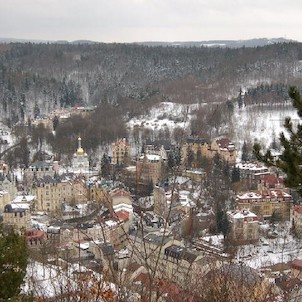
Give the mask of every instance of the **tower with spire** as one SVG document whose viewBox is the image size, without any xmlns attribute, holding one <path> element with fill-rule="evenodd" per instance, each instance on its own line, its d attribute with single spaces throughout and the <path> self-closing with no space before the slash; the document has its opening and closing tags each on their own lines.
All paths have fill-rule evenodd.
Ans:
<svg viewBox="0 0 302 302">
<path fill-rule="evenodd" d="M 78 140 L 78 147 L 75 153 L 74 154 L 72 164 L 72 168 L 74 173 L 79 174 L 88 175 L 89 173 L 89 162 L 87 152 L 86 154 L 84 150 L 82 147 L 81 137 L 79 137 Z"/>
</svg>

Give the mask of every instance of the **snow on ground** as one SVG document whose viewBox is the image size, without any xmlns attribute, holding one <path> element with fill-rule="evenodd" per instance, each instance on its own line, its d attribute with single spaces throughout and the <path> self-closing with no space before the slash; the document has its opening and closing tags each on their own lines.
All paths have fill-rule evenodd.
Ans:
<svg viewBox="0 0 302 302">
<path fill-rule="evenodd" d="M 275 107 L 271 106 L 266 106 L 260 107 L 256 105 L 252 106 L 244 107 L 240 109 L 235 105 L 234 114 L 232 121 L 232 125 L 227 126 L 229 129 L 233 128 L 233 140 L 239 152 L 240 151 L 244 141 L 252 143 L 256 142 L 260 143 L 263 147 L 268 148 L 272 142 L 274 137 L 278 143 L 279 134 L 283 131 L 285 131 L 283 124 L 286 117 L 291 117 L 294 123 L 299 120 L 296 110 L 289 104 L 283 107 L 278 103 Z M 131 119 L 128 123 L 129 128 L 132 129 L 136 126 L 148 128 L 154 130 L 164 129 L 166 127 L 172 132 L 175 127 L 180 127 L 186 129 L 190 126 L 190 122 L 193 116 L 192 114 L 193 110 L 197 109 L 200 104 L 185 105 L 171 102 L 163 102 L 151 109 L 149 115 Z"/>
<path fill-rule="evenodd" d="M 293 237 L 290 233 L 290 223 L 277 225 L 274 229 L 268 224 L 260 225 L 261 231 L 261 237 L 258 244 L 244 245 L 238 246 L 236 258 L 237 262 L 243 263 L 253 268 L 258 269 L 271 266 L 276 264 L 285 263 L 292 261 L 295 259 L 302 259 L 302 240 Z M 213 235 L 211 236 L 206 236 L 202 237 L 203 243 L 208 242 L 209 246 L 221 249 L 223 249 L 223 235 Z M 268 238 L 265 234 L 268 232 L 275 234 L 274 238 Z"/>
<path fill-rule="evenodd" d="M 77 264 L 69 264 L 63 260 L 57 258 L 57 262 L 62 266 L 58 266 L 46 263 L 45 264 L 34 261 L 30 262 L 27 267 L 27 271 L 24 284 L 21 291 L 28 294 L 32 293 L 36 297 L 41 297 L 48 298 L 63 294 L 76 292 L 89 285 L 84 285 L 86 281 L 82 281 L 78 278 L 76 278 L 76 274 L 79 273 L 90 272 L 93 276 L 99 280 L 102 280 L 102 276 L 93 272 L 85 267 Z M 115 288 L 113 284 L 103 282 L 99 283 L 104 289 L 109 288 L 114 289 Z M 91 277 L 90 280 L 94 280 Z M 101 299 L 97 301 L 103 301 Z"/>
<path fill-rule="evenodd" d="M 142 118 L 134 118 L 129 121 L 128 124 L 130 128 L 137 126 L 149 128 L 153 130 L 158 130 L 162 128 L 167 127 L 171 130 L 176 127 L 186 128 L 189 126 L 189 122 L 192 116 L 191 111 L 198 108 L 199 104 L 195 104 L 187 105 L 170 102 L 162 102 L 157 106 L 152 108 L 147 116 L 143 116 Z"/>
<path fill-rule="evenodd" d="M 6 126 L 4 124 L 0 122 L 0 146 L 1 148 L 3 143 L 3 150 L 12 145 L 15 143 L 15 137 L 11 134 L 11 130 Z"/>
<path fill-rule="evenodd" d="M 285 131 L 283 124 L 286 117 L 291 117 L 295 124 L 299 118 L 295 109 L 290 107 L 286 107 L 282 108 L 280 107 L 272 108 L 264 107 L 260 109 L 253 106 L 249 106 L 241 109 L 235 108 L 234 113 L 233 123 L 234 131 L 234 141 L 239 151 L 242 146 L 244 141 L 253 143 L 256 142 L 260 143 L 264 148 L 268 148 L 272 142 L 274 135 L 278 143 L 279 134 Z"/>
<path fill-rule="evenodd" d="M 275 232 L 277 238 L 267 238 L 261 237 L 258 245 L 250 245 L 240 246 L 237 253 L 237 260 L 242 262 L 251 267 L 256 268 L 260 268 L 269 266 L 280 263 L 286 263 L 293 260 L 298 258 L 301 259 L 302 257 L 302 241 L 295 238 L 290 234 L 290 224 L 288 223 L 286 224 L 281 224 L 277 226 Z M 263 229 L 268 229 L 270 225 L 265 225 L 260 227 Z"/>
</svg>

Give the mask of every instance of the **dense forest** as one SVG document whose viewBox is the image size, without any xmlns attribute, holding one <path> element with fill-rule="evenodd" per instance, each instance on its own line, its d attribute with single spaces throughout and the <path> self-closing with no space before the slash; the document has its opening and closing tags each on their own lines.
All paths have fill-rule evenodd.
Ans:
<svg viewBox="0 0 302 302">
<path fill-rule="evenodd" d="M 48 44 L 20 43 L 0 44 L 0 108 L 2 122 L 11 127 L 20 122 L 48 113 L 55 109 L 76 106 L 98 106 L 92 118 L 75 121 L 70 120 L 57 128 L 56 143 L 51 135 L 47 139 L 48 143 L 52 144 L 54 152 L 72 152 L 77 135 L 81 134 L 86 139 L 85 146 L 92 151 L 102 143 L 108 143 L 118 137 L 127 136 L 126 122 L 131 118 L 146 114 L 151 107 L 162 101 L 186 104 L 209 104 L 196 109 L 190 126 L 192 134 L 207 136 L 218 133 L 219 125 L 232 119 L 232 111 L 235 105 L 242 106 L 282 103 L 287 99 L 288 85 L 302 86 L 302 44 L 293 42 L 272 44 L 268 46 L 251 48 L 245 47 L 235 49 L 227 48 L 155 46 L 128 44 Z M 43 129 L 36 129 L 36 135 L 46 137 L 43 133 Z M 59 141 L 60 149 L 56 150 Z"/>
</svg>

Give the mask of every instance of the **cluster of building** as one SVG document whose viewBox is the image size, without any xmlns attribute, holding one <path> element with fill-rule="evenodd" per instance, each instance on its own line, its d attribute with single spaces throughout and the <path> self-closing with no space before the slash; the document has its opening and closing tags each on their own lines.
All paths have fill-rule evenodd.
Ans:
<svg viewBox="0 0 302 302">
<path fill-rule="evenodd" d="M 194 244 L 189 247 L 182 239 L 182 234 L 186 233 L 190 234 L 197 221 L 199 229 L 208 229 L 215 218 L 214 212 L 200 189 L 207 179 L 206 172 L 194 164 L 199 157 L 212 159 L 217 155 L 232 166 L 236 164 L 236 149 L 233 143 L 224 137 L 209 143 L 202 139 L 190 138 L 184 142 L 181 148 L 182 167 L 186 167 L 191 155 L 194 159 L 190 169 L 178 169 L 177 176 L 172 179 L 163 177 L 170 153 L 174 147 L 163 142 L 145 143 L 142 155 L 131 158 L 130 145 L 126 139 L 117 140 L 112 146 L 111 166 L 122 166 L 123 176 L 116 181 L 103 180 L 91 172 L 87 155 L 79 137 L 77 149 L 73 156 L 71 166 L 64 170 L 57 161 L 46 161 L 34 162 L 22 172 L 22 187 L 17 176 L 13 174 L 4 162 L 0 162 L 0 209 L 4 225 L 24 232 L 30 247 L 50 252 L 55 250 L 59 257 L 72 262 L 80 261 L 91 268 L 105 271 L 110 275 L 118 273 L 127 274 L 127 278 L 140 287 L 145 286 L 150 272 L 155 271 L 157 280 L 177 287 L 176 292 L 181 293 L 180 284 L 198 284 L 202 275 L 210 279 L 213 272 L 226 270 L 224 250 L 202 243 Z M 284 186 L 283 179 L 260 164 L 241 163 L 236 165 L 246 189 L 235 196 L 234 209 L 226 212 L 229 225 L 228 239 L 234 244 L 253 244 L 258 242 L 260 237 L 259 223 L 273 219 L 291 221 L 297 230 L 302 230 L 302 206 L 292 206 L 293 199 L 288 188 Z M 150 186 L 153 194 L 137 201 L 127 188 L 130 183 L 135 189 Z M 153 211 L 154 216 L 145 214 L 139 217 L 135 212 L 136 207 L 141 211 L 143 207 L 137 206 L 140 202 Z M 256 281 L 263 286 L 263 278 L 252 271 Z M 142 230 L 139 221 L 144 220 L 145 229 Z M 229 267 L 234 273 L 239 267 Z"/>
</svg>

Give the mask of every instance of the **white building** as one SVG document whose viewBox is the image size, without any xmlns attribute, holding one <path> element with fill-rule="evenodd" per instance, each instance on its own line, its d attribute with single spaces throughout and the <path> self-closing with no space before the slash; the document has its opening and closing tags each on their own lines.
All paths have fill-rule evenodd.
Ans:
<svg viewBox="0 0 302 302">
<path fill-rule="evenodd" d="M 77 174 L 82 174 L 88 176 L 89 176 L 89 162 L 87 153 L 84 152 L 84 150 L 81 145 L 81 139 L 79 136 L 78 141 L 78 147 L 76 153 L 74 153 L 72 164 L 72 168 L 74 173 Z"/>
<path fill-rule="evenodd" d="M 230 228 L 230 239 L 237 243 L 246 243 L 257 242 L 259 239 L 259 223 L 258 225 L 259 220 L 256 214 L 252 213 L 247 208 L 242 210 L 228 211 L 227 214 L 231 225 Z"/>
</svg>

